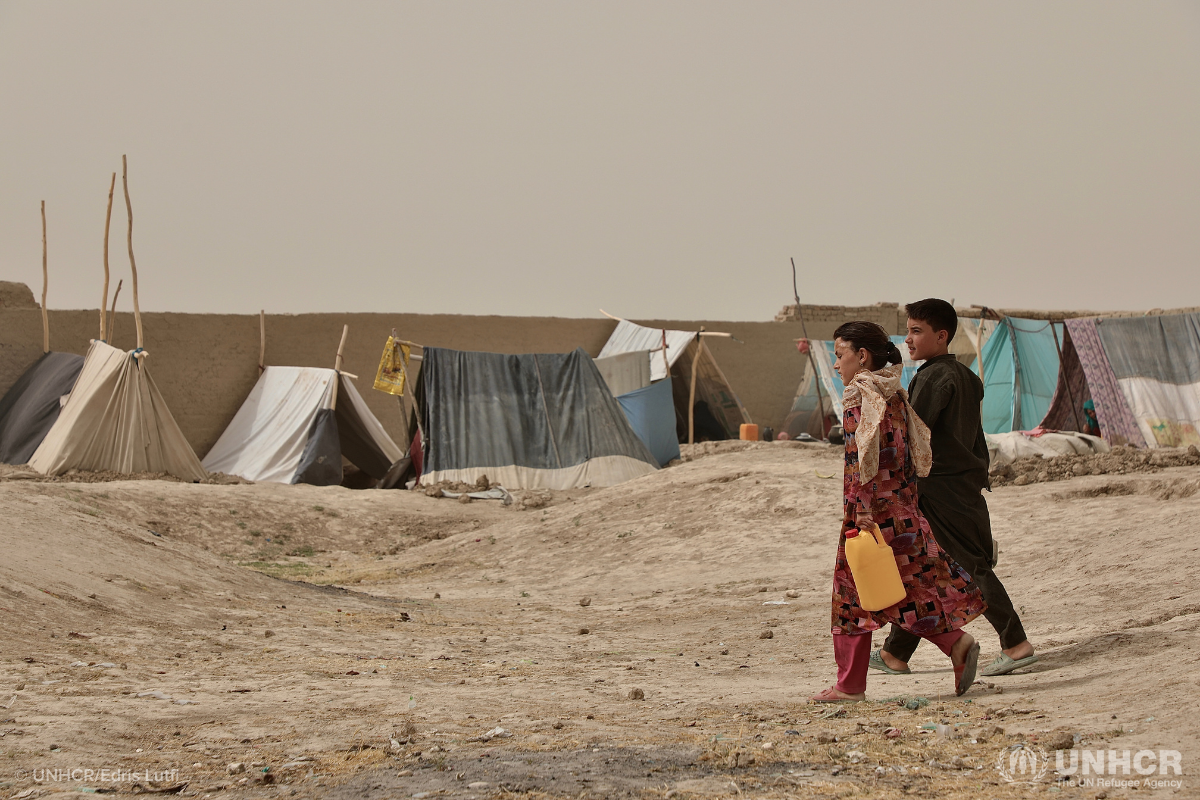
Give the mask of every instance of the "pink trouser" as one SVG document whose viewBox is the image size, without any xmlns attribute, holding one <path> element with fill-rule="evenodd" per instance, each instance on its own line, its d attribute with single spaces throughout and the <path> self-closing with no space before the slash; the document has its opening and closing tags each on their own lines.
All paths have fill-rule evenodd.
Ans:
<svg viewBox="0 0 1200 800">
<path fill-rule="evenodd" d="M 865 692 L 872 638 L 870 633 L 845 634 L 835 630 L 833 635 L 834 653 L 838 669 L 837 690 L 846 694 L 856 694 Z M 945 654 L 949 656 L 953 646 L 963 634 L 962 629 L 945 633 L 922 637 L 935 644 Z"/>
</svg>

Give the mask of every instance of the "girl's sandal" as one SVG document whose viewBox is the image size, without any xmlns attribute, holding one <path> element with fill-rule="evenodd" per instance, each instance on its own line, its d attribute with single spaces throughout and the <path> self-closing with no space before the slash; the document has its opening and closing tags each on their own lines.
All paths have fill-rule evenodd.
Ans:
<svg viewBox="0 0 1200 800">
<path fill-rule="evenodd" d="M 809 698 L 809 703 L 847 703 L 858 702 L 865 699 L 865 694 L 859 698 L 842 696 L 834 687 L 830 687 L 817 694 Z"/>
<path fill-rule="evenodd" d="M 954 667 L 954 671 L 956 682 L 956 695 L 960 696 L 966 693 L 975 680 L 977 671 L 980 652 L 979 642 L 974 642 L 965 657 L 962 665 Z"/>
</svg>

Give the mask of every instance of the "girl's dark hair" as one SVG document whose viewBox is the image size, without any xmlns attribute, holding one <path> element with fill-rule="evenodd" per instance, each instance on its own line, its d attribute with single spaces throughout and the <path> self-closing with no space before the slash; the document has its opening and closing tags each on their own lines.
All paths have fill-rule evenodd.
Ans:
<svg viewBox="0 0 1200 800">
<path fill-rule="evenodd" d="M 867 321 L 850 321 L 839 326 L 834 333 L 835 339 L 841 339 L 851 345 L 855 351 L 865 348 L 872 357 L 872 368 L 878 370 L 889 364 L 901 364 L 903 359 L 898 347 L 890 340 L 886 331 L 878 324 Z"/>
</svg>

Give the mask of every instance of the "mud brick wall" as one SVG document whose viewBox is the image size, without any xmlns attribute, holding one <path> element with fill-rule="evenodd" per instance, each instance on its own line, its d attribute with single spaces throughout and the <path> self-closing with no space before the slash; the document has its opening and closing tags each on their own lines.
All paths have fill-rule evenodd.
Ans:
<svg viewBox="0 0 1200 800">
<path fill-rule="evenodd" d="M 881 303 L 870 306 L 843 306 L 802 304 L 803 318 L 810 336 L 815 339 L 830 339 L 836 327 L 846 321 L 855 320 L 875 321 L 893 335 L 905 334 L 906 317 L 902 307 L 894 303 Z M 799 318 L 795 304 L 789 304 L 774 318 L 778 322 L 798 322 Z"/>
<path fill-rule="evenodd" d="M 343 369 L 359 376 L 356 386 L 392 435 L 399 435 L 401 423 L 397 399 L 370 388 L 385 340 L 394 326 L 402 337 L 431 346 L 510 353 L 563 352 L 579 347 L 596 356 L 616 324 L 608 319 L 392 314 L 267 315 L 267 364 L 332 367 L 343 324 L 351 325 Z M 201 457 L 208 452 L 258 378 L 259 321 L 256 315 L 144 313 L 144 346 L 150 355 L 147 364 L 181 429 Z M 700 326 L 734 334 L 741 342 L 712 338 L 706 341 L 755 422 L 778 429 L 789 408 L 804 365 L 792 342 L 801 336 L 798 322 L 726 322 L 714 320 L 637 320 L 650 326 L 697 330 Z M 5 391 L 42 353 L 41 311 L 27 308 L 0 307 L 0 393 Z M 50 310 L 51 348 L 85 354 L 90 339 L 99 335 L 97 310 Z M 131 312 L 117 312 L 114 346 L 131 350 L 135 345 L 135 328 Z M 845 317 L 834 320 L 809 322 L 809 335 L 827 338 Z"/>
</svg>

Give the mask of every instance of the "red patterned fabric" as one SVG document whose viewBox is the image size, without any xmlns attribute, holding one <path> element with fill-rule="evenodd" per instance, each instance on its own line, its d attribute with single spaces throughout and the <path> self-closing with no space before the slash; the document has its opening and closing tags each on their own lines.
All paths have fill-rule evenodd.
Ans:
<svg viewBox="0 0 1200 800">
<path fill-rule="evenodd" d="M 1084 403 L 1091 398 L 1086 378 L 1078 355 L 1068 329 L 1064 327 L 1061 332 L 1061 358 L 1057 385 L 1050 407 L 1038 428 L 1053 431 L 1065 430 L 1087 433 L 1086 418 L 1084 411 Z"/>
<path fill-rule="evenodd" d="M 861 418 L 861 408 L 847 408 L 842 416 L 845 433 L 844 517 L 835 564 L 832 604 L 832 631 L 847 634 L 866 633 L 892 623 L 923 637 L 957 630 L 982 613 L 986 606 L 978 589 L 966 572 L 940 550 L 918 506 L 917 474 L 908 450 L 905 400 L 898 392 L 887 401 L 885 412 L 879 424 L 879 472 L 864 487 L 859 480 L 856 434 Z M 894 552 L 907 595 L 900 603 L 882 611 L 868 612 L 859 607 L 858 594 L 845 555 L 845 531 L 859 527 L 859 520 L 875 522 Z"/>
</svg>

